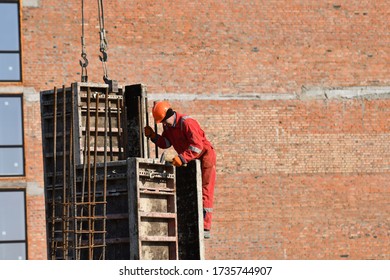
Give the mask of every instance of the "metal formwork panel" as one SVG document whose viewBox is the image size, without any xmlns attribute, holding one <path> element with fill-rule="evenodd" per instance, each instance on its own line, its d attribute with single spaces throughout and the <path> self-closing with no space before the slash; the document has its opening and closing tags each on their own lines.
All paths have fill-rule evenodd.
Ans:
<svg viewBox="0 0 390 280">
<path fill-rule="evenodd" d="M 148 115 L 146 87 L 140 84 L 124 86 L 118 85 L 118 92 L 109 92 L 109 86 L 105 84 L 91 83 L 75 83 L 70 86 L 41 92 L 41 111 L 44 157 L 48 173 L 53 166 L 53 159 L 54 155 L 58 156 L 69 152 L 73 145 L 75 151 L 74 160 L 75 164 L 81 164 L 85 161 L 95 162 L 104 162 L 104 153 L 107 153 L 107 161 L 113 161 L 125 159 L 129 157 L 148 157 L 149 151 L 148 141 L 143 133 L 144 126 L 148 124 Z M 67 119 L 64 123 L 62 117 L 64 100 Z M 67 137 L 63 143 L 63 134 Z M 59 164 L 57 169 L 63 168 Z"/>
<path fill-rule="evenodd" d="M 144 126 L 148 124 L 146 91 L 143 85 L 120 87 L 116 93 L 108 93 L 109 88 L 106 84 L 77 83 L 72 86 L 41 92 L 42 137 L 44 157 L 44 170 L 48 251 L 48 258 L 55 259 L 203 259 L 203 227 L 201 215 L 201 186 L 199 162 L 190 163 L 186 169 L 181 169 L 176 174 L 176 168 L 170 165 L 161 164 L 158 159 L 147 159 L 149 152 L 148 142 L 142 132 Z M 186 209 L 191 204 L 192 211 Z M 182 192 L 176 191 L 179 186 Z"/>
<path fill-rule="evenodd" d="M 95 175 L 89 181 L 84 171 L 86 167 L 82 164 L 76 166 L 75 187 L 68 188 L 65 197 L 69 201 L 67 211 L 63 213 L 63 192 L 50 188 L 46 188 L 46 202 L 48 206 L 47 212 L 50 218 L 53 213 L 53 205 L 55 209 L 54 216 L 57 222 L 52 225 L 49 218 L 49 233 L 54 233 L 48 235 L 48 250 L 50 259 L 130 259 L 129 246 L 128 185 L 128 168 L 127 161 L 120 161 L 104 163 L 97 163 Z M 52 199 L 53 193 L 55 198 L 54 204 Z"/>
<path fill-rule="evenodd" d="M 71 230 L 73 226 L 73 221 L 71 218 L 71 202 L 72 190 L 71 186 L 72 182 L 74 155 L 71 151 L 73 151 L 72 140 L 74 133 L 73 126 L 74 118 L 72 90 L 64 86 L 59 89 L 55 88 L 49 92 L 41 92 L 41 112 L 42 134 L 44 165 L 45 197 L 46 203 L 46 212 L 48 247 L 48 256 L 52 259 L 65 259 L 72 258 L 68 249 L 69 246 L 73 246 L 73 242 Z"/>
<path fill-rule="evenodd" d="M 78 165 L 76 173 L 76 184 L 74 200 L 74 228 L 76 259 L 129 259 L 129 247 L 128 190 L 127 186 L 128 182 L 128 164 L 126 160 L 103 163 L 98 163 L 89 182 L 85 172 L 85 164 Z"/>
<path fill-rule="evenodd" d="M 96 178 L 100 163 L 107 164 L 126 158 L 130 154 L 146 154 L 145 149 L 146 138 L 141 133 L 146 116 L 139 116 L 147 113 L 146 102 L 146 90 L 140 85 L 127 86 L 127 94 L 129 102 L 124 106 L 122 86 L 118 86 L 118 92 L 110 92 L 107 84 L 85 83 L 75 83 L 70 86 L 41 92 L 42 141 L 43 145 L 46 213 L 48 244 L 48 256 L 52 259 L 70 259 L 85 258 L 85 254 L 76 254 L 76 250 L 88 248 L 87 259 L 106 258 L 103 248 L 100 256 L 93 242 L 89 241 L 84 245 L 84 237 L 74 238 L 78 233 L 79 224 L 76 217 L 86 218 L 78 214 L 78 208 L 88 209 L 89 213 L 88 220 L 97 226 L 100 221 L 108 223 L 106 215 L 100 216 L 96 214 L 100 205 L 107 205 L 108 197 L 98 201 L 101 197 L 93 191 L 101 183 Z M 90 193 L 90 198 L 77 201 L 78 194 L 80 171 L 77 166 L 82 164 L 83 192 Z M 107 232 L 95 230 L 93 237 L 102 241 Z M 137 127 L 138 135 L 134 135 L 134 129 L 130 134 L 127 124 L 130 120 Z M 108 191 L 107 178 L 103 178 L 104 191 Z M 132 106 L 136 106 L 139 110 L 133 112 Z M 84 222 L 80 232 L 85 231 Z M 115 241 L 121 244 L 120 238 Z M 122 252 L 117 257 L 122 258 Z M 126 116 L 128 111 L 133 113 Z M 127 110 L 127 105 L 132 110 Z M 139 147 L 144 147 L 142 152 Z M 79 244 L 78 239 L 83 240 Z"/>
<path fill-rule="evenodd" d="M 136 158 L 129 158 L 129 164 L 130 168 L 129 187 L 130 247 L 131 259 L 148 259 L 159 260 L 178 259 L 177 209 L 176 202 L 175 168 L 171 165 L 162 164 L 157 161 L 152 159 Z"/>
<path fill-rule="evenodd" d="M 81 83 L 76 83 L 72 85 L 75 96 L 76 104 L 75 112 L 77 112 L 75 126 L 75 147 L 79 148 L 77 163 L 82 163 L 85 161 L 91 161 L 104 162 L 104 154 L 107 154 L 107 161 L 113 161 L 125 159 L 125 133 L 122 125 L 125 119 L 124 115 L 123 96 L 122 87 L 118 86 L 118 92 L 114 93 L 109 93 L 109 86 L 105 84 Z"/>
<path fill-rule="evenodd" d="M 195 160 L 188 163 L 186 167 L 182 167 L 176 168 L 176 184 L 178 223 L 179 249 L 179 259 L 184 260 L 201 260 L 205 259 L 203 229 L 203 214 L 202 191 L 201 165 L 199 160 Z"/>
<path fill-rule="evenodd" d="M 149 158 L 149 142 L 146 138 L 143 132 L 144 126 L 149 125 L 148 116 L 148 106 L 146 87 L 141 84 L 133 85 L 125 86 L 124 93 L 124 107 L 126 111 L 125 116 L 126 116 L 126 120 L 124 125 L 126 129 L 126 156 L 129 157 Z"/>
</svg>

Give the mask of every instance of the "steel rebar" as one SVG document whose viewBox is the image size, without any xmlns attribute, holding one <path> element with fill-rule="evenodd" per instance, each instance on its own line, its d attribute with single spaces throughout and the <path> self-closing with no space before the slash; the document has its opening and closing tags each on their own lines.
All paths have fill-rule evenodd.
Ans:
<svg viewBox="0 0 390 280">
<path fill-rule="evenodd" d="M 71 176 L 70 181 L 71 183 L 72 181 L 72 187 L 73 193 L 71 194 L 72 200 L 73 202 L 71 206 L 72 208 L 72 212 L 74 216 L 73 221 L 73 230 L 74 228 L 73 240 L 74 244 L 72 249 L 74 258 L 77 259 L 76 248 L 78 245 L 76 233 L 77 227 L 77 222 L 76 218 L 77 216 L 76 197 L 77 193 L 76 178 L 76 172 L 75 151 L 73 141 L 74 141 L 73 137 L 74 117 L 74 104 L 75 106 L 74 99 L 74 86 L 72 86 L 71 93 L 71 113 L 70 118 L 71 116 L 70 131 L 70 166 L 72 171 L 70 175 Z"/>
<path fill-rule="evenodd" d="M 54 87 L 53 98 L 53 167 L 52 188 L 52 216 L 51 249 L 51 257 L 54 261 L 56 253 L 55 246 L 55 217 L 56 219 L 55 212 L 55 192 L 56 176 L 56 172 L 57 168 L 56 164 L 57 134 L 57 89 L 58 88 Z"/>
<path fill-rule="evenodd" d="M 106 89 L 105 94 L 105 108 L 104 129 L 104 135 L 105 133 L 104 140 L 104 170 L 103 191 L 103 201 L 106 202 L 107 198 L 107 193 L 106 195 L 107 187 L 107 132 L 108 104 L 108 96 L 109 92 L 107 87 Z M 106 244 L 106 234 L 103 234 L 102 260 L 106 259 L 105 258 Z M 103 206 L 103 216 L 106 217 L 106 203 L 104 203 Z M 103 231 L 106 231 L 106 218 L 104 218 L 103 221 Z"/>
<path fill-rule="evenodd" d="M 120 160 L 124 158 L 122 154 L 122 145 L 121 140 L 122 142 L 121 125 L 121 100 L 119 97 L 117 100 L 117 105 L 116 103 L 117 109 L 117 128 L 118 132 L 117 137 L 119 154 L 118 155 L 118 160 Z"/>
<path fill-rule="evenodd" d="M 87 189 L 88 201 L 88 214 L 90 218 L 92 212 L 91 201 L 91 174 L 90 143 L 90 109 L 91 103 L 90 105 L 91 93 L 90 88 L 88 88 L 87 91 L 87 117 L 86 132 L 88 140 L 87 141 L 88 150 L 87 155 L 87 170 L 88 180 L 87 185 L 88 191 Z M 91 261 L 93 258 L 92 239 L 91 233 L 90 233 L 88 235 L 88 243 L 90 247 L 88 251 L 88 256 Z M 92 226 L 91 222 L 91 219 L 89 219 L 88 222 L 88 226 L 89 232 L 92 232 L 91 231 Z"/>
<path fill-rule="evenodd" d="M 67 226 L 67 202 L 66 197 L 67 199 L 66 186 L 66 92 L 65 85 L 63 85 L 62 90 L 63 95 L 62 100 L 62 108 L 63 132 L 62 130 L 63 136 L 63 153 L 62 158 L 63 166 L 62 170 L 63 174 L 63 198 L 62 217 L 63 239 L 63 258 L 66 259 L 68 258 L 67 250 L 68 250 L 68 237 L 66 232 Z"/>
<path fill-rule="evenodd" d="M 92 222 L 92 235 L 91 240 L 93 245 L 94 244 L 95 224 L 96 202 L 96 198 L 97 182 L 97 164 L 98 160 L 97 159 L 98 129 L 98 125 L 99 115 L 98 117 L 99 112 L 98 107 L 99 109 L 99 94 L 95 94 L 95 125 L 94 146 L 94 159 L 93 163 L 94 167 L 93 182 L 93 191 L 92 218 L 91 216 Z"/>
</svg>

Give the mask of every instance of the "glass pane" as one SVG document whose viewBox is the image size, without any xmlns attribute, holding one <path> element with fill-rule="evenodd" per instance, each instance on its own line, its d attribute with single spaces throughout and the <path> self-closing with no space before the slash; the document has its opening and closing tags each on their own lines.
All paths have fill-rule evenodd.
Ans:
<svg viewBox="0 0 390 280">
<path fill-rule="evenodd" d="M 0 146 L 0 176 L 22 175 L 23 175 L 24 171 L 23 164 L 23 149 L 21 148 L 1 148 Z"/>
<path fill-rule="evenodd" d="M 19 51 L 19 33 L 18 10 L 18 5 L 15 3 L 0 3 L 0 32 L 1 36 L 0 45 L 0 50 L 5 51 Z"/>
<path fill-rule="evenodd" d="M 18 241 L 26 239 L 25 234 L 25 208 L 24 193 L 20 191 L 0 191 L 0 241 Z"/>
<path fill-rule="evenodd" d="M 13 81 L 19 81 L 20 79 L 20 60 L 19 53 L 0 53 L 0 80 Z"/>
<path fill-rule="evenodd" d="M 26 244 L 24 243 L 13 243 L 1 244 L 0 242 L 0 260 L 25 260 L 26 258 Z"/>
<path fill-rule="evenodd" d="M 0 97 L 0 145 L 23 145 L 22 136 L 22 122 L 21 101 L 21 97 Z"/>
</svg>

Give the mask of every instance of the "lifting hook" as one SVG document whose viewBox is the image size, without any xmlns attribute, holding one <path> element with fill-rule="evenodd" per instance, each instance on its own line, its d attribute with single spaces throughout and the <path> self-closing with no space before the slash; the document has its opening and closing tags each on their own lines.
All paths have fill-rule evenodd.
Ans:
<svg viewBox="0 0 390 280">
<path fill-rule="evenodd" d="M 88 66 L 88 62 L 89 63 L 85 53 L 83 53 L 81 54 L 82 60 L 79 60 L 80 66 L 84 68 Z"/>
</svg>

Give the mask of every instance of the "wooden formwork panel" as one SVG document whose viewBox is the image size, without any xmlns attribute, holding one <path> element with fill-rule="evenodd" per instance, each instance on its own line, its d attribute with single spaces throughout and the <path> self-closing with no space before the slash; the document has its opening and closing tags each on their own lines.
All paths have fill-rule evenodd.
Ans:
<svg viewBox="0 0 390 280">
<path fill-rule="evenodd" d="M 157 161 L 152 159 L 136 158 L 129 158 L 130 169 L 129 188 L 130 246 L 131 259 L 150 259 L 157 260 L 178 259 L 177 211 L 176 204 L 175 170 L 174 166 L 162 164 Z"/>
</svg>

